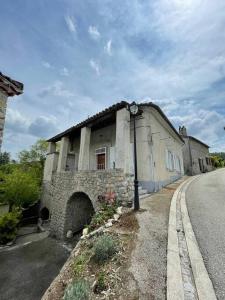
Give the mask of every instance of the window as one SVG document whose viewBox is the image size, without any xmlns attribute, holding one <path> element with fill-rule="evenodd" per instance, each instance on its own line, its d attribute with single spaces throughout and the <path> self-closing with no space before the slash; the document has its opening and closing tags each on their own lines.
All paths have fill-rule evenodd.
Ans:
<svg viewBox="0 0 225 300">
<path fill-rule="evenodd" d="M 173 171 L 176 170 L 177 172 L 181 172 L 181 164 L 179 156 L 176 155 L 169 150 L 166 150 L 166 167 L 169 171 Z"/>
<path fill-rule="evenodd" d="M 97 170 L 102 170 L 106 169 L 106 147 L 104 147 L 102 148 L 96 149 L 95 154 L 96 152 L 96 160 Z"/>
<path fill-rule="evenodd" d="M 174 169 L 174 156 L 171 151 L 167 150 L 166 151 L 166 166 L 168 170 L 173 171 Z"/>
</svg>

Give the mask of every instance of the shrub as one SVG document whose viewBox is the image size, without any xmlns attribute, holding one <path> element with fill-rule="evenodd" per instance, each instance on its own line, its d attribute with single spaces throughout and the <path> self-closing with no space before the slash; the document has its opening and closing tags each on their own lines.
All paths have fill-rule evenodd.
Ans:
<svg viewBox="0 0 225 300">
<path fill-rule="evenodd" d="M 94 245 L 94 257 L 93 257 L 96 262 L 100 264 L 103 263 L 113 256 L 117 251 L 118 249 L 116 240 L 112 237 L 110 235 L 104 234 L 97 239 Z"/>
<path fill-rule="evenodd" d="M 4 202 L 8 203 L 10 207 L 10 211 L 12 210 L 13 206 L 18 207 L 23 207 L 25 208 L 31 204 L 38 200 L 39 194 L 39 187 L 37 181 L 32 175 L 27 172 L 17 169 L 15 169 L 12 173 L 8 174 L 4 177 L 4 181 L 1 184 L 1 190 L 2 195 L 1 199 L 5 201 Z"/>
<path fill-rule="evenodd" d="M 17 231 L 21 216 L 21 213 L 18 211 L 14 211 L 6 214 L 1 217 L 0 218 L 0 244 L 5 244 L 11 241 L 16 237 Z"/>
<path fill-rule="evenodd" d="M 73 282 L 72 284 L 68 285 L 68 287 L 66 288 L 63 300 L 86 300 L 90 299 L 90 292 L 91 294 L 90 286 L 86 280 L 82 279 L 81 280 Z"/>
</svg>

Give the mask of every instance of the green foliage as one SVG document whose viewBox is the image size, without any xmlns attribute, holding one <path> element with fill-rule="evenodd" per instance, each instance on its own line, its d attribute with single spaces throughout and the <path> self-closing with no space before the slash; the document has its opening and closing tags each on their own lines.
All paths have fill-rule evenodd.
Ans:
<svg viewBox="0 0 225 300">
<path fill-rule="evenodd" d="M 96 262 L 100 264 L 104 263 L 106 261 L 114 255 L 118 250 L 118 246 L 116 240 L 111 236 L 107 234 L 104 234 L 97 239 L 94 245 L 94 255 L 93 257 L 95 261 Z"/>
<path fill-rule="evenodd" d="M 81 280 L 76 281 L 69 285 L 68 286 L 65 291 L 65 293 L 63 299 L 64 300 L 86 300 L 90 299 L 90 297 L 91 291 L 89 283 L 85 280 L 83 279 L 79 279 Z"/>
<path fill-rule="evenodd" d="M 20 163 L 24 163 L 37 162 L 37 161 L 41 163 L 43 167 L 45 161 L 48 147 L 48 142 L 43 139 L 39 139 L 34 145 L 32 145 L 30 150 L 24 150 L 19 153 L 19 159 Z"/>
<path fill-rule="evenodd" d="M 117 205 L 118 204 L 102 204 L 100 210 L 96 212 L 92 218 L 91 223 L 87 226 L 89 230 L 90 231 L 91 231 L 103 225 L 108 219 L 112 218 L 115 213 L 116 213 Z"/>
<path fill-rule="evenodd" d="M 16 236 L 17 231 L 21 216 L 21 213 L 18 211 L 14 211 L 6 214 L 1 217 L 0 218 L 0 244 L 5 244 L 13 240 Z"/>
<path fill-rule="evenodd" d="M 14 164 L 12 163 L 10 164 L 8 164 L 0 165 L 0 173 L 5 175 L 7 174 L 11 174 L 14 170 L 19 168 L 19 165 L 15 163 Z"/>
<path fill-rule="evenodd" d="M 98 275 L 97 282 L 95 288 L 95 293 L 100 293 L 106 289 L 106 276 L 104 272 L 100 272 Z"/>
<path fill-rule="evenodd" d="M 77 278 L 81 276 L 84 271 L 86 266 L 90 259 L 91 255 L 92 254 L 86 251 L 75 258 L 73 265 L 73 272 L 74 278 Z"/>
<path fill-rule="evenodd" d="M 225 152 L 213 152 L 215 153 L 210 153 L 211 156 L 216 156 L 223 159 L 224 161 L 225 159 Z"/>
<path fill-rule="evenodd" d="M 214 166 L 214 167 L 218 168 L 223 167 L 225 166 L 225 161 L 221 156 L 215 155 L 217 156 L 211 156 L 212 162 Z"/>
<path fill-rule="evenodd" d="M 4 175 L 3 181 L 1 182 L 0 187 L 1 197 L 1 201 L 9 204 L 10 210 L 11 210 L 13 206 L 18 207 L 26 207 L 38 200 L 39 194 L 39 188 L 38 184 L 37 179 L 33 177 L 30 173 L 17 168 L 12 171 L 12 173 Z"/>
<path fill-rule="evenodd" d="M 6 152 L 2 152 L 1 154 L 0 152 L 0 165 L 5 165 L 10 163 L 10 153 Z"/>
</svg>

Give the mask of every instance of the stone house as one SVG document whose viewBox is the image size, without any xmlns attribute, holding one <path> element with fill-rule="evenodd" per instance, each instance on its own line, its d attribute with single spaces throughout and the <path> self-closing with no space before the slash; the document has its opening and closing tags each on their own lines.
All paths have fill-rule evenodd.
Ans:
<svg viewBox="0 0 225 300">
<path fill-rule="evenodd" d="M 133 160 L 133 121 L 129 109 L 129 103 L 122 101 L 55 136 L 48 140 L 49 144 L 49 152 L 45 163 L 42 200 L 41 207 L 50 211 L 51 219 L 51 232 L 59 238 L 63 238 L 68 230 L 79 231 L 85 223 L 89 222 L 91 214 L 99 207 L 99 201 L 103 195 L 115 194 L 117 199 L 124 205 L 132 204 L 133 196 L 134 165 Z M 140 194 L 154 192 L 179 178 L 183 175 L 183 166 L 182 147 L 184 143 L 179 134 L 159 107 L 152 103 L 138 104 L 142 114 L 136 117 L 137 151 L 139 190 Z M 60 141 L 60 151 L 56 151 L 56 145 Z"/>
<path fill-rule="evenodd" d="M 179 132 L 181 136 L 185 143 L 183 147 L 183 148 L 184 170 L 186 175 L 195 175 L 213 170 L 213 166 L 211 158 L 209 154 L 209 146 L 201 141 L 192 136 L 188 135 L 187 136 L 187 131 L 185 127 L 183 126 L 179 128 Z"/>
<path fill-rule="evenodd" d="M 1 150 L 3 135 L 5 120 L 7 104 L 8 97 L 13 97 L 11 96 L 19 95 L 23 93 L 23 84 L 10 78 L 10 77 L 3 75 L 0 71 L 0 152 Z"/>
</svg>

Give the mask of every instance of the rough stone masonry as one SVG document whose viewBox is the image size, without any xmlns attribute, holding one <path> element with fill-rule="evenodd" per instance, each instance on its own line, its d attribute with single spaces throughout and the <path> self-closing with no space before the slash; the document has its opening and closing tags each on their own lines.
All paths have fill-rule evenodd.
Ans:
<svg viewBox="0 0 225 300">
<path fill-rule="evenodd" d="M 113 170 L 85 171 L 71 172 L 67 171 L 54 173 L 51 182 L 47 181 L 43 183 L 43 190 L 42 207 L 46 207 L 50 210 L 51 216 L 51 234 L 60 239 L 65 238 L 67 230 L 71 230 L 70 226 L 71 222 L 70 218 L 73 216 L 74 219 L 78 218 L 84 220 L 87 213 L 88 207 L 85 206 L 76 210 L 71 215 L 71 209 L 74 209 L 72 204 L 75 195 L 83 193 L 89 199 L 95 211 L 98 210 L 100 202 L 99 200 L 99 196 L 103 196 L 108 192 L 114 192 L 117 200 L 121 202 L 121 204 L 125 206 L 131 203 L 133 196 L 133 176 L 125 174 L 122 169 L 115 169 Z M 82 226 L 86 224 L 78 224 Z"/>
</svg>

